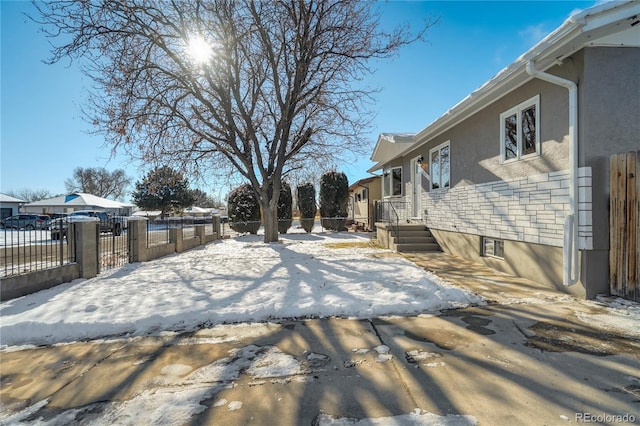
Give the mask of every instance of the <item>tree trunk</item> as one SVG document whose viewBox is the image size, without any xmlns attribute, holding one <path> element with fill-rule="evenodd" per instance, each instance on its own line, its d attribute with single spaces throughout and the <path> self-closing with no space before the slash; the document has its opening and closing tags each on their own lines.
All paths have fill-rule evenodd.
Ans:
<svg viewBox="0 0 640 426">
<path fill-rule="evenodd" d="M 269 202 L 265 202 L 267 203 L 262 203 L 263 220 L 264 228 L 264 243 L 277 242 L 278 240 L 278 225 L 277 210 L 277 206 L 271 207 Z"/>
</svg>

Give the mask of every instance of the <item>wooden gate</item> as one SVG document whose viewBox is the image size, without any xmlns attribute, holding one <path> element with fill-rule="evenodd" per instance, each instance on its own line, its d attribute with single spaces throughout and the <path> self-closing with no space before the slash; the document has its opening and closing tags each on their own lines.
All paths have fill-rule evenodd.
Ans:
<svg viewBox="0 0 640 426">
<path fill-rule="evenodd" d="M 611 294 L 636 301 L 640 301 L 640 160 L 640 150 L 623 154 L 612 155 L 610 159 L 610 251 L 609 255 L 610 271 L 610 290 Z"/>
</svg>

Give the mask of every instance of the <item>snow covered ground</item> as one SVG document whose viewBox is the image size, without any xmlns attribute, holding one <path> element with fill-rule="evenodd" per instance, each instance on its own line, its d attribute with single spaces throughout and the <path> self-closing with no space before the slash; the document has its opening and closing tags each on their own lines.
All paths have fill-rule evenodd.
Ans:
<svg viewBox="0 0 640 426">
<path fill-rule="evenodd" d="M 13 245 L 38 244 L 43 243 L 50 243 L 54 240 L 51 239 L 51 231 L 43 229 L 33 230 L 26 230 L 8 229 L 2 228 L 0 231 L 0 247 L 3 247 Z"/>
<path fill-rule="evenodd" d="M 210 325 L 211 336 L 185 337 L 178 344 L 221 343 L 263 333 L 274 324 L 256 322 L 290 318 L 339 316 L 365 318 L 387 315 L 409 315 L 485 303 L 480 297 L 453 286 L 389 251 L 372 246 L 365 234 L 316 232 L 312 234 L 296 233 L 282 236 L 280 243 L 264 244 L 261 236 L 244 236 L 222 241 L 181 254 L 168 256 L 151 262 L 133 264 L 89 280 L 80 280 L 0 304 L 0 347 L 10 352 L 31 345 L 62 343 L 85 339 L 155 335 L 165 336 Z M 241 400 L 228 401 L 217 394 L 236 385 L 241 375 L 248 375 L 255 384 L 313 380 L 312 360 L 327 356 L 308 352 L 306 363 L 272 346 L 250 345 L 231 349 L 228 356 L 196 369 L 183 363 L 164 366 L 161 376 L 141 386 L 130 400 L 101 402 L 60 412 L 51 418 L 39 417 L 39 410 L 47 408 L 49 400 L 22 402 L 19 407 L 0 406 L 0 423 L 56 425 L 77 423 L 97 425 L 124 424 L 184 424 L 206 409 L 207 403 L 233 411 L 245 409 Z M 356 425 L 476 425 L 476 417 L 456 415 L 439 416 L 416 408 L 414 412 L 392 417 L 358 419 L 320 414 L 316 421 L 323 426 Z M 636 330 L 640 315 L 640 305 L 620 299 L 601 298 L 593 304 L 604 305 L 609 312 L 583 313 L 580 319 L 612 329 Z M 388 346 L 382 345 L 375 348 L 353 349 L 354 353 L 370 353 L 375 362 L 386 363 L 392 358 Z M 444 367 L 445 362 L 428 362 L 438 354 L 416 350 L 405 353 L 428 368 Z"/>
<path fill-rule="evenodd" d="M 449 284 L 402 258 L 390 255 L 390 251 L 370 246 L 367 234 L 339 233 L 294 233 L 282 236 L 279 243 L 264 244 L 261 236 L 244 236 L 218 242 L 187 252 L 144 263 L 131 264 L 89 280 L 82 279 L 0 304 L 0 347 L 27 345 L 39 345 L 115 336 L 134 336 L 154 334 L 164 331 L 187 331 L 214 324 L 273 320 L 283 318 L 327 317 L 332 316 L 367 318 L 383 315 L 408 315 L 483 303 L 481 298 Z"/>
</svg>

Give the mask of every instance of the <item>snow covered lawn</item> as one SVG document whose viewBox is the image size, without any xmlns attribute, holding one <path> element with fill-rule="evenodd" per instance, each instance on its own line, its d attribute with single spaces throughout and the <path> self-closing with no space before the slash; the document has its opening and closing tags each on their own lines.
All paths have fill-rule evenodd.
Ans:
<svg viewBox="0 0 640 426">
<path fill-rule="evenodd" d="M 263 244 L 260 236 L 246 236 L 221 241 L 187 252 L 144 263 L 129 264 L 118 270 L 87 280 L 80 280 L 0 304 L 0 346 L 49 344 L 121 335 L 145 335 L 168 331 L 189 331 L 204 325 L 292 318 L 337 316 L 367 318 L 383 315 L 406 315 L 483 303 L 481 298 L 451 285 L 391 252 L 368 245 L 368 236 L 349 233 L 295 234 L 283 235 L 279 243 Z"/>
</svg>

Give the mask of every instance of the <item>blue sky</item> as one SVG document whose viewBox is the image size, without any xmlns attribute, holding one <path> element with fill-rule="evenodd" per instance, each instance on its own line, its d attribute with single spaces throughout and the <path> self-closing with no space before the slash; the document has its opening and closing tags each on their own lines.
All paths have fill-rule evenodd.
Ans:
<svg viewBox="0 0 640 426">
<path fill-rule="evenodd" d="M 369 78 L 368 84 L 382 89 L 371 112 L 377 115 L 368 137 L 373 146 L 380 132 L 418 132 L 493 76 L 561 24 L 571 13 L 594 5 L 596 1 L 467 1 L 392 1 L 380 5 L 383 10 L 383 24 L 391 26 L 407 23 L 418 26 L 428 17 L 439 18 L 438 23 L 427 32 L 427 42 L 415 44 L 403 49 L 394 59 L 376 65 L 379 71 Z M 1 51 L 0 192 L 26 188 L 34 190 L 46 189 L 54 195 L 65 192 L 64 180 L 70 178 L 75 167 L 105 167 L 108 171 L 123 167 L 135 183 L 147 171 L 123 156 L 110 159 L 110 151 L 102 138 L 88 134 L 93 128 L 81 118 L 81 108 L 86 99 L 86 87 L 92 86 L 75 65 L 64 62 L 52 65 L 42 63 L 49 55 L 49 42 L 33 23 L 21 13 L 33 10 L 30 2 L 1 0 Z M 366 170 L 372 165 L 367 154 L 359 161 L 341 167 L 352 182 L 367 176 Z M 194 182 L 194 186 L 220 197 L 225 196 L 229 188 L 217 187 L 214 182 Z"/>
</svg>

